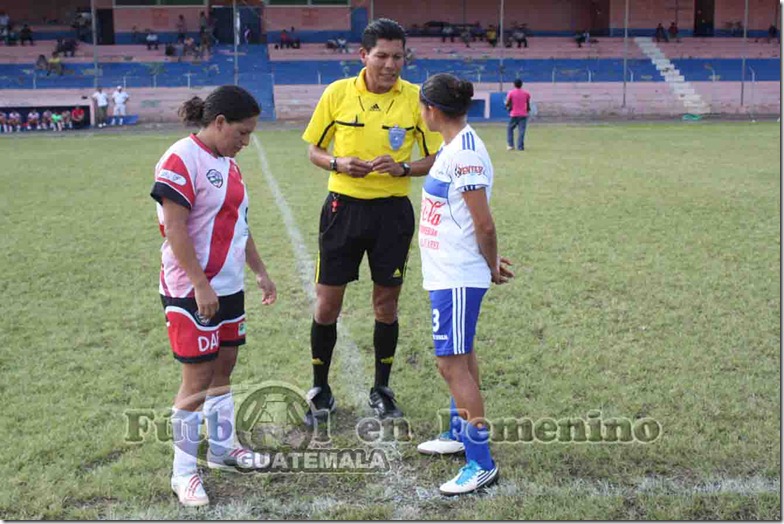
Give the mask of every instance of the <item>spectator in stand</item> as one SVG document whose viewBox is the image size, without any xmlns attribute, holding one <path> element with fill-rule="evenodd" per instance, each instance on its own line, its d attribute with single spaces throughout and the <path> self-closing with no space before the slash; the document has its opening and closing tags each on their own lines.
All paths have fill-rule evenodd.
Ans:
<svg viewBox="0 0 784 524">
<path fill-rule="evenodd" d="M 55 111 L 56 112 L 50 112 L 51 126 L 52 129 L 61 132 L 63 131 L 62 118 L 61 114 Z"/>
<path fill-rule="evenodd" d="M 149 50 L 153 49 L 158 50 L 159 46 L 159 39 L 157 34 L 154 30 L 146 29 L 146 35 L 145 39 L 148 51 Z"/>
<path fill-rule="evenodd" d="M 10 18 L 8 14 L 4 11 L 0 11 L 0 30 L 1 30 L 10 26 Z"/>
<path fill-rule="evenodd" d="M 140 43 L 140 37 L 138 29 L 136 25 L 135 24 L 132 28 L 131 34 L 132 44 L 136 44 Z"/>
<path fill-rule="evenodd" d="M 292 47 L 291 38 L 289 33 L 286 29 L 282 29 L 280 33 L 280 40 L 279 45 L 280 49 L 288 49 Z"/>
<path fill-rule="evenodd" d="M 742 22 L 741 21 L 737 21 L 734 26 L 732 30 L 732 35 L 738 37 L 742 37 L 744 32 L 744 27 Z"/>
<path fill-rule="evenodd" d="M 588 30 L 582 32 L 575 35 L 575 40 L 577 44 L 578 48 L 582 48 L 584 44 L 589 45 L 590 37 Z"/>
<path fill-rule="evenodd" d="M 118 86 L 112 96 L 114 104 L 113 113 L 113 117 L 110 125 L 115 125 L 119 116 L 119 125 L 123 125 L 124 118 L 126 115 L 126 103 L 129 98 L 128 93 L 124 90 L 122 86 Z"/>
<path fill-rule="evenodd" d="M 74 38 L 64 39 L 61 38 L 57 40 L 57 44 L 55 50 L 57 53 L 67 57 L 70 55 L 70 57 L 74 57 L 78 43 Z"/>
<path fill-rule="evenodd" d="M 8 115 L 0 109 L 0 132 L 6 133 L 10 132 L 10 128 L 8 124 Z"/>
<path fill-rule="evenodd" d="M 775 25 L 771 25 L 768 30 L 767 44 L 768 43 L 770 43 L 773 39 L 777 39 L 778 41 L 778 30 Z"/>
<path fill-rule="evenodd" d="M 491 46 L 491 47 L 495 48 L 498 42 L 498 34 L 496 29 L 494 25 L 490 25 L 486 32 L 486 37 L 487 41 Z"/>
<path fill-rule="evenodd" d="M 462 42 L 465 44 L 466 48 L 470 48 L 471 35 L 470 31 L 467 27 L 462 30 L 460 37 Z"/>
<path fill-rule="evenodd" d="M 198 56 L 196 48 L 195 40 L 189 36 L 185 38 L 182 44 L 182 50 L 180 58 L 190 55 L 195 57 Z"/>
<path fill-rule="evenodd" d="M 58 53 L 56 51 L 52 53 L 52 56 L 48 60 L 48 68 L 47 77 L 52 71 L 61 76 L 63 75 L 64 69 L 61 59 Z"/>
<path fill-rule="evenodd" d="M 209 32 L 209 21 L 204 11 L 201 11 L 199 17 L 199 27 L 200 33 Z"/>
<path fill-rule="evenodd" d="M 518 139 L 516 145 L 517 150 L 522 151 L 525 149 L 524 145 L 525 133 L 527 125 L 527 119 L 530 109 L 530 104 L 531 96 L 529 92 L 522 88 L 523 83 L 521 79 L 514 80 L 514 88 L 507 95 L 505 104 L 510 113 L 510 118 L 507 128 L 507 150 L 514 150 L 514 130 L 516 126 L 518 130 Z"/>
<path fill-rule="evenodd" d="M 13 132 L 15 131 L 18 132 L 21 130 L 21 115 L 16 110 L 12 110 L 8 115 L 8 126 L 10 131 Z"/>
<path fill-rule="evenodd" d="M 186 39 L 187 27 L 186 22 L 183 15 L 181 14 L 178 19 L 176 25 L 176 29 L 178 34 L 177 39 L 178 42 L 182 42 Z"/>
<path fill-rule="evenodd" d="M 666 32 L 662 24 L 663 23 L 659 23 L 656 28 L 654 37 L 656 42 L 668 42 L 668 37 Z"/>
<path fill-rule="evenodd" d="M 455 36 L 455 31 L 454 27 L 450 23 L 445 23 L 442 28 L 442 42 L 445 43 L 448 37 L 453 44 Z"/>
<path fill-rule="evenodd" d="M 209 55 L 211 52 L 212 43 L 212 39 L 211 35 L 208 30 L 202 30 L 200 33 L 200 43 L 199 41 L 200 54 L 203 56 L 205 53 Z"/>
<path fill-rule="evenodd" d="M 19 37 L 18 33 L 13 29 L 13 25 L 9 23 L 9 25 L 1 30 L 0 29 L 0 33 L 7 46 L 15 45 L 18 41 Z"/>
<path fill-rule="evenodd" d="M 522 25 L 515 25 L 513 31 L 512 36 L 517 45 L 518 50 L 522 46 L 528 49 L 528 42 L 526 33 Z"/>
<path fill-rule="evenodd" d="M 41 54 L 39 54 L 37 59 L 35 63 L 35 69 L 47 72 L 49 71 L 49 68 L 48 61 L 45 55 Z"/>
<path fill-rule="evenodd" d="M 405 60 L 407 65 L 410 65 L 414 63 L 416 59 L 415 53 L 413 48 L 407 47 L 405 53 Z"/>
<path fill-rule="evenodd" d="M 27 127 L 29 131 L 36 130 L 41 130 L 40 119 L 40 113 L 33 108 L 29 113 L 28 111 L 27 120 Z"/>
<path fill-rule="evenodd" d="M 77 127 L 81 125 L 84 121 L 85 116 L 85 112 L 83 108 L 76 106 L 71 112 L 71 120 Z"/>
<path fill-rule="evenodd" d="M 471 31 L 472 39 L 474 42 L 479 41 L 485 41 L 486 32 L 479 21 L 478 21 L 472 26 Z"/>
<path fill-rule="evenodd" d="M 43 130 L 54 129 L 52 118 L 52 113 L 49 109 L 45 109 L 41 115 L 41 127 Z"/>
<path fill-rule="evenodd" d="M 73 129 L 72 119 L 71 116 L 71 112 L 66 109 L 67 110 L 63 110 L 60 114 L 62 118 L 62 123 L 64 128 L 71 129 Z"/>
<path fill-rule="evenodd" d="M 676 42 L 680 42 L 679 35 L 679 30 L 677 24 L 673 21 L 669 27 L 668 29 L 669 39 Z"/>
<path fill-rule="evenodd" d="M 28 24 L 24 24 L 20 32 L 19 37 L 20 43 L 23 47 L 26 41 L 29 41 L 31 45 L 34 45 L 32 28 L 30 28 Z"/>
<path fill-rule="evenodd" d="M 295 32 L 295 27 L 292 26 L 290 32 L 290 36 L 291 44 L 292 48 L 296 49 L 300 49 L 301 47 L 301 41 L 297 36 Z"/>
<path fill-rule="evenodd" d="M 98 128 L 102 128 L 106 126 L 107 111 L 109 104 L 108 96 L 103 91 L 101 87 L 98 87 L 96 91 L 91 96 L 94 101 L 96 110 L 95 113 L 96 116 L 95 121 Z"/>
<path fill-rule="evenodd" d="M 253 34 L 251 29 L 249 25 L 246 25 L 243 32 L 243 38 L 244 42 L 246 45 L 250 44 L 253 40 Z"/>
<path fill-rule="evenodd" d="M 338 37 L 336 41 L 337 45 L 337 51 L 341 53 L 349 53 L 347 39 L 343 36 L 342 35 Z"/>
</svg>

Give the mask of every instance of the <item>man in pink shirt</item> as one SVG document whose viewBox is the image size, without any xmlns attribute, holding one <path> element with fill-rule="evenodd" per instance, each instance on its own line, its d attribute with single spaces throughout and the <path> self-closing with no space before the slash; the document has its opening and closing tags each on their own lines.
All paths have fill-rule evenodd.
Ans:
<svg viewBox="0 0 784 524">
<path fill-rule="evenodd" d="M 510 90 L 506 98 L 505 104 L 510 113 L 510 119 L 507 128 L 507 150 L 514 150 L 514 128 L 518 127 L 518 137 L 516 149 L 521 151 L 524 150 L 524 139 L 527 123 L 527 119 L 530 109 L 530 104 L 531 94 L 526 90 L 522 89 L 522 80 L 516 79 L 514 82 L 515 89 Z"/>
</svg>

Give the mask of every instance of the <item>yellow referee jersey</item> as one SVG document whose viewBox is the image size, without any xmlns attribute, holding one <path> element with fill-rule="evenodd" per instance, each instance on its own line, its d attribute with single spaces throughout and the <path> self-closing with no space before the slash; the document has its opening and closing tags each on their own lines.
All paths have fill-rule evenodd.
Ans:
<svg viewBox="0 0 784 524">
<path fill-rule="evenodd" d="M 441 135 L 428 130 L 420 115 L 419 106 L 419 87 L 399 78 L 391 90 L 383 94 L 376 94 L 368 91 L 364 79 L 365 71 L 364 67 L 358 76 L 333 82 L 324 91 L 303 135 L 305 141 L 327 150 L 334 139 L 333 155 L 337 157 L 353 156 L 365 161 L 387 154 L 398 162 L 410 161 L 413 147 L 416 141 L 423 156 L 434 154 L 442 143 Z M 345 174 L 331 172 L 327 190 L 362 199 L 369 199 L 409 195 L 410 177 L 396 177 L 371 171 L 365 178 L 355 178 Z"/>
</svg>

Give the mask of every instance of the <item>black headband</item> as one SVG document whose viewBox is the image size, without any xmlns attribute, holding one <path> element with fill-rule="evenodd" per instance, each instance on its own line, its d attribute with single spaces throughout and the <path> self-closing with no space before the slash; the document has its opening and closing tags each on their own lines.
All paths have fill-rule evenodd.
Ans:
<svg viewBox="0 0 784 524">
<path fill-rule="evenodd" d="M 432 101 L 428 99 L 424 93 L 424 89 L 420 89 L 420 100 L 427 105 L 435 107 L 443 111 L 450 113 L 455 113 L 460 111 L 457 109 L 439 104 Z"/>
</svg>

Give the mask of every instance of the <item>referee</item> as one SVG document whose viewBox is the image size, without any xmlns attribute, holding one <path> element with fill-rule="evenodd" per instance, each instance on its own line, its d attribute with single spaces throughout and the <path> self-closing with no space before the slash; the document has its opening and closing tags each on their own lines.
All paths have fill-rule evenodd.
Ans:
<svg viewBox="0 0 784 524">
<path fill-rule="evenodd" d="M 388 382 L 398 339 L 397 305 L 416 222 L 409 198 L 410 177 L 427 175 L 442 141 L 440 135 L 427 129 L 419 113 L 419 87 L 399 78 L 405 59 L 405 31 L 396 21 L 382 18 L 371 22 L 364 31 L 359 52 L 364 67 L 357 76 L 336 81 L 325 88 L 302 139 L 309 143 L 308 153 L 311 163 L 330 172 L 327 197 L 320 216 L 319 252 L 316 274 L 316 305 L 311 330 L 311 347 L 314 381 L 308 396 L 314 408 L 305 418 L 310 426 L 324 421 L 336 407 L 328 381 L 328 373 L 337 336 L 337 324 L 347 283 L 358 279 L 361 260 L 367 251 L 373 283 L 375 378 L 368 402 L 379 419 L 402 417 Z M 410 162 L 415 142 L 424 158 Z"/>
</svg>

